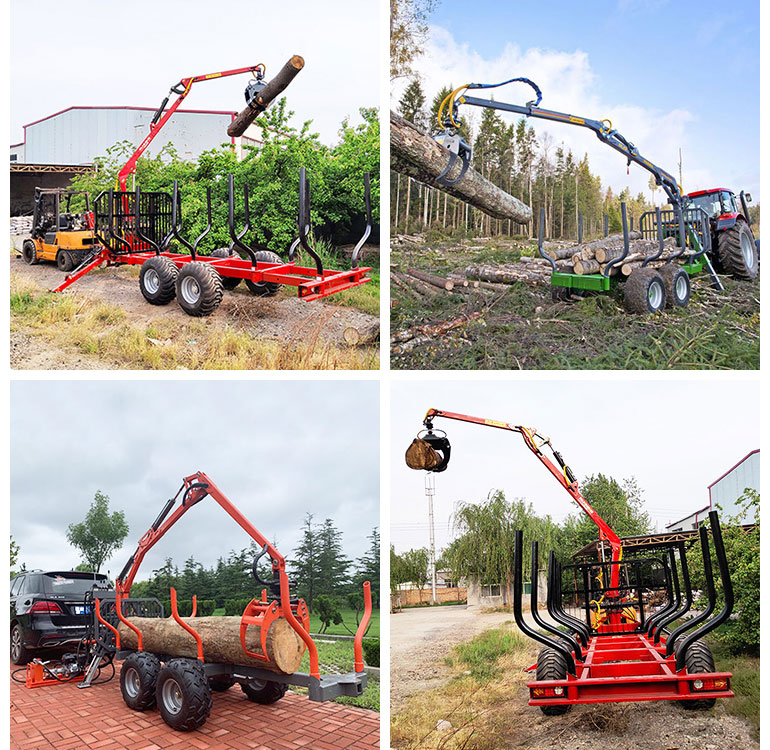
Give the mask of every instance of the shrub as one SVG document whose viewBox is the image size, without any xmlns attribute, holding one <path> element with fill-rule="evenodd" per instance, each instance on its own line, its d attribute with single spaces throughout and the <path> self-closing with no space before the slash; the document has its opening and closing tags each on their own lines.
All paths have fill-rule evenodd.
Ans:
<svg viewBox="0 0 770 750">
<path fill-rule="evenodd" d="M 365 663 L 370 666 L 376 667 L 380 667 L 380 642 L 379 638 L 372 638 L 370 639 L 366 639 L 362 642 Z"/>
</svg>

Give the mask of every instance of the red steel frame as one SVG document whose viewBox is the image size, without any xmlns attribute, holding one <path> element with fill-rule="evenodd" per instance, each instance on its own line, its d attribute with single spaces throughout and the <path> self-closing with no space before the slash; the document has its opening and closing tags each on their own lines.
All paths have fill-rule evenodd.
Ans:
<svg viewBox="0 0 770 750">
<path fill-rule="evenodd" d="M 527 683 L 530 694 L 529 705 L 536 706 L 663 700 L 685 700 L 735 697 L 730 685 L 731 673 L 723 672 L 688 674 L 685 669 L 676 673 L 675 656 L 665 658 L 666 640 L 656 645 L 645 634 L 636 633 L 613 636 L 595 636 L 590 639 L 584 661 L 577 664 L 577 675 L 561 680 L 544 680 Z M 704 683 L 704 688 L 697 689 L 692 685 L 697 679 Z"/>
<path fill-rule="evenodd" d="M 621 612 L 611 612 L 608 625 L 598 624 L 598 633 L 590 638 L 583 661 L 576 661 L 577 673 L 560 680 L 542 680 L 527 683 L 530 694 L 529 705 L 538 706 L 660 700 L 687 700 L 735 697 L 730 685 L 731 673 L 721 672 L 688 674 L 686 668 L 676 672 L 675 655 L 666 658 L 666 638 L 656 644 L 644 633 L 601 634 L 603 629 L 621 630 L 634 625 L 622 622 Z M 527 446 L 594 522 L 599 529 L 600 538 L 609 542 L 612 548 L 611 587 L 619 586 L 619 563 L 622 558 L 621 540 L 579 492 L 577 480 L 570 481 L 568 467 L 559 468 L 545 456 L 535 442 L 536 437 L 541 438 L 541 446 L 550 444 L 550 440 L 540 435 L 537 430 L 502 422 L 429 408 L 423 423 L 430 428 L 433 418 L 440 417 L 511 431 L 521 434 Z M 693 686 L 697 680 L 704 684 L 699 690 Z M 607 591 L 607 596 L 618 596 L 618 592 Z M 528 671 L 535 670 L 534 664 Z"/>
<path fill-rule="evenodd" d="M 272 282 L 297 287 L 298 297 L 307 301 L 311 301 L 330 296 L 340 291 L 370 282 L 371 278 L 365 276 L 372 268 L 363 266 L 343 271 L 324 269 L 323 276 L 319 277 L 316 268 L 299 266 L 294 263 L 274 263 L 258 262 L 255 268 L 250 261 L 239 257 L 215 258 L 208 256 L 196 256 L 195 260 L 210 263 L 223 277 L 245 279 L 256 283 L 263 282 Z M 110 265 L 140 265 L 156 255 L 155 251 L 148 251 L 129 253 L 114 253 L 108 248 L 103 248 L 93 260 L 75 273 L 65 276 L 65 280 L 51 292 L 61 292 L 83 276 L 106 261 Z M 164 252 L 160 255 L 168 258 L 179 268 L 193 260 L 190 255 Z"/>
<path fill-rule="evenodd" d="M 245 73 L 255 73 L 259 70 L 263 75 L 266 67 L 260 63 L 256 65 L 204 75 L 184 78 L 173 88 L 182 88 L 182 92 L 178 94 L 178 98 L 157 123 L 151 124 L 149 133 L 118 174 L 117 180 L 122 191 L 126 189 L 127 177 L 135 171 L 138 160 L 158 133 L 178 108 L 189 93 L 193 83 Z M 170 93 L 179 93 L 172 89 Z"/>
</svg>

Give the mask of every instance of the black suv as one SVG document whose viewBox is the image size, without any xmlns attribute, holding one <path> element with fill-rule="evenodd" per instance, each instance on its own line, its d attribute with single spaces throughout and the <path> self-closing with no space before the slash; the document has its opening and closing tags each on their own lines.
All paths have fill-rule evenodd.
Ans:
<svg viewBox="0 0 770 750">
<path fill-rule="evenodd" d="M 95 586 L 104 589 L 112 588 L 108 578 L 103 574 L 73 571 L 31 571 L 22 573 L 11 579 L 10 598 L 10 648 L 11 660 L 18 665 L 27 664 L 34 656 L 36 650 L 72 648 L 85 636 L 88 614 L 84 600 L 85 594 Z"/>
</svg>

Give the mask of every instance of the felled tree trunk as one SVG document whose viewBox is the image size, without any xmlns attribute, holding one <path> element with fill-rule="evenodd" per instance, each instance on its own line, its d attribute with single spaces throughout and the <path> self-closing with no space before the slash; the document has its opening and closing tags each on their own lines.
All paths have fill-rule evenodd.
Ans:
<svg viewBox="0 0 770 750">
<path fill-rule="evenodd" d="M 396 171 L 462 200 L 474 206 L 493 218 L 511 220 L 519 224 L 527 224 L 532 218 L 532 209 L 483 177 L 471 167 L 457 184 L 445 185 L 435 181 L 447 165 L 449 158 L 448 152 L 431 137 L 422 132 L 410 122 L 391 111 L 390 115 L 391 129 L 391 168 Z M 460 159 L 447 177 L 454 179 L 460 173 Z"/>
<path fill-rule="evenodd" d="M 248 656 L 244 651 L 240 641 L 240 617 L 213 616 L 181 619 L 195 629 L 201 637 L 205 661 L 263 668 L 270 671 L 291 674 L 298 670 L 306 645 L 285 619 L 280 618 L 272 622 L 267 633 L 266 643 L 268 662 Z M 197 658 L 197 649 L 194 637 L 186 631 L 172 618 L 139 618 L 131 617 L 127 620 L 142 631 L 143 650 L 180 657 Z M 260 627 L 251 624 L 246 633 L 246 645 L 250 652 L 262 654 Z M 138 648 L 137 635 L 121 622 L 118 627 L 123 648 Z"/>
<path fill-rule="evenodd" d="M 623 243 L 623 234 L 613 234 L 605 237 L 580 244 L 576 244 L 570 247 L 565 247 L 552 250 L 546 250 L 546 253 L 556 260 L 561 259 L 570 258 L 576 254 L 580 254 L 582 260 L 598 258 L 597 253 L 600 249 L 622 247 Z M 641 232 L 637 231 L 633 231 L 628 233 L 630 241 L 641 239 Z"/>
</svg>

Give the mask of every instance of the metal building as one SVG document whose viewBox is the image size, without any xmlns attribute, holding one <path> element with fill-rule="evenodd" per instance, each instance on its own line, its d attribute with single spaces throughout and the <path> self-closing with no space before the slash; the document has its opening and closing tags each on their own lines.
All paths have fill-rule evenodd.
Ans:
<svg viewBox="0 0 770 750">
<path fill-rule="evenodd" d="M 736 502 L 744 493 L 745 488 L 755 489 L 758 493 L 760 489 L 760 450 L 756 449 L 748 454 L 708 486 L 709 498 L 709 504 L 703 508 L 674 523 L 667 525 L 666 529 L 668 533 L 696 529 L 705 520 L 711 510 L 717 510 L 716 506 L 720 505 L 720 515 L 725 517 L 736 516 L 740 509 Z M 743 523 L 751 523 L 756 520 L 756 516 L 749 514 Z"/>
<path fill-rule="evenodd" d="M 12 161 L 33 164 L 66 165 L 92 164 L 95 157 L 105 155 L 107 149 L 122 141 L 129 141 L 136 149 L 150 131 L 150 122 L 155 112 L 153 108 L 131 107 L 85 107 L 78 106 L 65 109 L 24 126 L 24 142 L 11 147 Z M 194 161 L 205 151 L 231 142 L 240 151 L 241 142 L 254 143 L 254 139 L 249 137 L 233 138 L 227 136 L 226 129 L 238 113 L 229 111 L 195 110 L 178 109 L 150 145 L 144 155 L 155 156 L 167 143 L 172 143 L 180 159 Z"/>
</svg>

